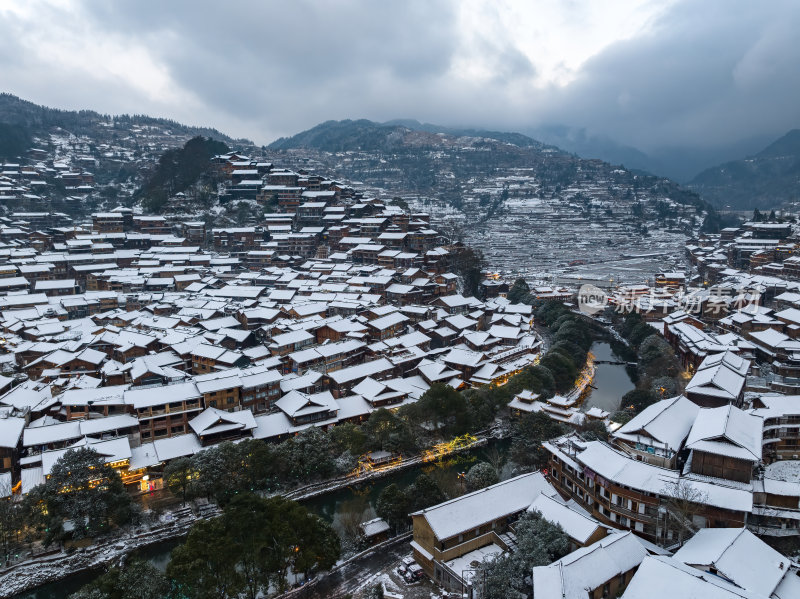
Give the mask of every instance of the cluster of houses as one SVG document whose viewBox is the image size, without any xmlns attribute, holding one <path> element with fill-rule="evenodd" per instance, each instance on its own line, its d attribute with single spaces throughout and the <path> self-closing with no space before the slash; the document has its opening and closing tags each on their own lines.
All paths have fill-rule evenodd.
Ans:
<svg viewBox="0 0 800 599">
<path fill-rule="evenodd" d="M 476 573 L 484 562 L 516 550 L 515 522 L 523 511 L 536 511 L 563 528 L 572 541 L 573 553 L 551 565 L 533 568 L 534 597 L 572 598 L 631 597 L 789 597 L 800 591 L 798 566 L 757 538 L 777 540 L 800 535 L 800 397 L 773 393 L 743 394 L 749 361 L 730 351 L 709 355 L 698 367 L 683 395 L 658 401 L 609 434 L 609 441 L 586 441 L 575 431 L 542 444 L 550 457 L 545 471 L 515 478 L 413 514 L 414 534 L 412 545 L 415 559 L 435 582 L 455 592 L 472 592 L 482 584 Z M 749 552 L 762 568 L 767 562 L 774 568 L 768 582 L 741 574 L 735 560 L 750 565 Z M 524 390 L 512 400 L 511 411 L 537 411 L 538 396 Z M 665 584 L 675 576 L 688 594 L 660 594 L 653 589 Z M 543 411 L 558 421 L 562 397 Z"/>
<path fill-rule="evenodd" d="M 133 192 L 135 184 L 128 180 L 132 173 L 156 163 L 164 151 L 181 146 L 191 137 L 192 130 L 174 131 L 166 124 L 141 124 L 135 119 L 117 119 L 98 116 L 95 122 L 91 123 L 92 117 L 87 117 L 81 125 L 75 124 L 83 132 L 73 133 L 59 127 L 52 127 L 47 133 L 33 139 L 35 145 L 14 160 L 0 163 L 0 205 L 12 212 L 19 211 L 13 220 L 30 223 L 29 214 L 37 221 L 37 215 L 50 210 L 55 195 L 64 199 L 64 205 L 78 208 L 102 190 L 104 183 L 113 182 L 119 195 L 126 195 Z"/>
<path fill-rule="evenodd" d="M 245 439 L 280 440 L 311 426 L 329 427 L 344 422 L 362 422 L 377 408 L 393 409 L 419 399 L 432 384 L 441 383 L 458 389 L 501 383 L 536 359 L 542 342 L 533 333 L 531 306 L 512 304 L 501 295 L 484 301 L 458 293 L 457 277 L 450 272 L 452 249 L 438 244 L 441 236 L 429 229 L 425 215 L 410 215 L 365 198 L 335 199 L 327 199 L 344 213 L 370 216 L 339 219 L 312 235 L 319 250 L 307 255 L 278 253 L 282 233 L 266 230 L 256 249 L 216 251 L 216 230 L 207 245 L 192 245 L 176 236 L 187 223 L 137 215 L 124 208 L 92 215 L 92 223 L 72 238 L 38 249 L 25 237 L 0 247 L 0 368 L 0 487 L 4 494 L 25 493 L 45 479 L 56 460 L 72 447 L 91 446 L 120 472 L 125 482 L 148 490 L 158 486 L 163 464 L 226 440 Z M 288 212 L 279 214 L 292 230 L 305 228 Z"/>
<path fill-rule="evenodd" d="M 775 550 L 745 527 L 733 525 L 702 529 L 681 545 L 666 548 L 630 531 L 597 517 L 580 502 L 562 493 L 555 480 L 536 472 L 519 476 L 412 514 L 414 535 L 411 543 L 414 559 L 432 579 L 443 588 L 466 597 L 481 597 L 485 581 L 480 571 L 484 564 L 518 548 L 518 522 L 521 515 L 532 511 L 561 528 L 569 540 L 570 552 L 551 564 L 533 567 L 527 579 L 531 594 L 538 599 L 599 599 L 610 597 L 629 599 L 667 599 L 697 597 L 721 599 L 787 599 L 800 596 L 800 570 L 797 563 Z"/>
<path fill-rule="evenodd" d="M 618 287 L 609 294 L 609 305 L 620 311 L 638 311 L 669 343 L 690 377 L 681 395 L 657 401 L 624 424 L 611 426 L 608 441 L 586 440 L 576 431 L 543 443 L 549 458 L 546 470 L 514 478 L 413 514 L 415 559 L 434 581 L 451 591 L 471 593 L 481 589 L 480 569 L 486 561 L 516 550 L 515 522 L 524 511 L 535 511 L 560 526 L 570 538 L 573 552 L 552 564 L 533 568 L 531 593 L 538 599 L 699 597 L 783 599 L 800 595 L 799 564 L 767 545 L 800 536 L 800 383 L 798 373 L 800 318 L 800 285 L 791 271 L 796 238 L 790 225 L 775 223 L 749 223 L 688 245 L 688 254 L 700 273 L 660 272 L 652 285 Z M 588 419 L 604 420 L 607 414 L 595 408 L 576 416 L 575 397 L 545 398 L 526 390 L 514 397 L 509 407 L 514 415 L 539 411 L 563 423 L 578 424 Z M 762 265 L 765 254 L 773 261 L 781 259 L 784 269 Z"/>
</svg>

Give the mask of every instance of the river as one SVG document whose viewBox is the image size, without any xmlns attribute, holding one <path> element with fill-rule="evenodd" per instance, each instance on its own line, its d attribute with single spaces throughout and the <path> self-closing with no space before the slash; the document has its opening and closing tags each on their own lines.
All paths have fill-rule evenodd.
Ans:
<svg viewBox="0 0 800 599">
<path fill-rule="evenodd" d="M 64 599 L 101 574 L 104 570 L 102 567 L 78 572 L 60 580 L 46 584 L 26 592 L 16 595 L 11 599 Z M 148 561 L 164 572 L 169 561 L 171 550 L 183 542 L 183 538 L 179 537 L 145 547 L 133 552 L 129 557 L 139 557 Z"/>
<path fill-rule="evenodd" d="M 624 365 L 616 364 L 597 364 L 593 385 L 583 404 L 585 408 L 598 407 L 609 412 L 613 413 L 619 409 L 622 396 L 636 387 L 631 380 Z M 590 349 L 596 360 L 605 361 L 617 361 L 621 359 L 613 353 L 609 344 L 604 342 L 595 342 Z"/>
</svg>

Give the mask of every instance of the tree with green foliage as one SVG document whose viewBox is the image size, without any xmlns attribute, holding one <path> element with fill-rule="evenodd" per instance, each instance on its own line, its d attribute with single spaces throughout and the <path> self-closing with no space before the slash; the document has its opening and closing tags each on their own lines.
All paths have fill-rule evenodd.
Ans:
<svg viewBox="0 0 800 599">
<path fill-rule="evenodd" d="M 281 470 L 292 480 L 304 482 L 323 479 L 331 476 L 335 470 L 330 437 L 326 432 L 316 427 L 310 427 L 285 441 L 276 447 L 276 459 Z"/>
<path fill-rule="evenodd" d="M 409 512 L 418 511 L 443 502 L 446 498 L 440 487 L 431 477 L 424 473 L 420 473 L 406 493 L 409 499 Z"/>
<path fill-rule="evenodd" d="M 506 296 L 508 300 L 513 303 L 526 303 L 530 295 L 530 288 L 524 278 L 517 278 Z"/>
<path fill-rule="evenodd" d="M 31 146 L 32 141 L 30 131 L 23 126 L 0 122 L 0 159 L 9 160 L 13 160 L 25 154 Z"/>
<path fill-rule="evenodd" d="M 376 512 L 378 516 L 382 518 L 396 531 L 407 528 L 408 524 L 411 502 L 407 493 L 396 484 L 391 482 L 379 495 L 376 505 Z"/>
<path fill-rule="evenodd" d="M 476 491 L 497 483 L 499 479 L 497 471 L 491 465 L 486 462 L 479 462 L 470 468 L 465 477 L 465 487 L 468 492 Z"/>
<path fill-rule="evenodd" d="M 197 523 L 192 529 L 185 543 L 174 550 L 166 574 L 175 581 L 177 594 L 190 599 L 245 596 L 250 599 L 282 592 L 287 588 L 289 571 L 307 576 L 314 570 L 327 570 L 335 564 L 340 552 L 339 540 L 331 526 L 298 503 L 278 497 L 264 498 L 248 493 L 242 493 L 233 498 L 225 507 L 222 517 Z"/>
<path fill-rule="evenodd" d="M 558 319 L 563 316 L 569 314 L 569 311 L 562 302 L 554 301 L 548 301 L 544 303 L 537 309 L 536 314 L 537 319 L 541 320 L 546 326 L 550 327 L 554 326 Z"/>
<path fill-rule="evenodd" d="M 407 412 L 413 414 L 418 422 L 430 422 L 437 433 L 445 437 L 457 436 L 469 431 L 471 427 L 470 414 L 465 396 L 448 385 L 441 383 L 434 383 Z"/>
<path fill-rule="evenodd" d="M 200 521 L 193 526 L 185 542 L 173 550 L 166 572 L 168 577 L 174 581 L 177 593 L 188 599 L 217 599 L 221 597 L 235 597 L 244 591 L 245 582 L 243 573 L 237 569 L 237 563 L 241 549 L 232 543 L 228 536 L 226 524 L 221 517 L 208 520 Z"/>
<path fill-rule="evenodd" d="M 165 479 L 169 488 L 174 494 L 182 496 L 185 486 L 187 500 L 199 496 L 212 498 L 223 506 L 236 495 L 243 492 L 268 491 L 275 487 L 281 475 L 288 479 L 291 466 L 291 457 L 284 456 L 281 460 L 280 450 L 283 445 L 271 446 L 260 440 L 246 439 L 237 443 L 225 442 L 193 455 L 188 464 L 178 459 L 165 469 Z M 285 467 L 282 474 L 281 465 Z"/>
<path fill-rule="evenodd" d="M 376 583 L 368 589 L 362 599 L 384 599 L 385 595 L 382 583 Z"/>
<path fill-rule="evenodd" d="M 187 500 L 193 499 L 197 490 L 197 482 L 198 474 L 194 467 L 191 458 L 184 457 L 169 462 L 164 469 L 163 475 L 163 479 L 169 491 L 174 495 L 181 498 L 185 506 Z"/>
<path fill-rule="evenodd" d="M 555 384 L 556 390 L 563 393 L 568 391 L 573 387 L 579 371 L 575 364 L 570 357 L 559 351 L 549 350 L 540 361 L 540 365 L 548 369 L 552 374 Z"/>
<path fill-rule="evenodd" d="M 451 258 L 451 267 L 454 273 L 459 276 L 461 283 L 462 291 L 465 296 L 474 296 L 476 297 L 480 295 L 480 284 L 482 280 L 481 272 L 484 267 L 484 262 L 483 254 L 478 250 L 469 247 L 461 246 L 456 246 L 450 250 Z"/>
<path fill-rule="evenodd" d="M 169 596 L 171 586 L 166 575 L 151 564 L 143 560 L 134 558 L 126 561 L 124 567 L 113 567 L 97 578 L 69 596 L 69 599 L 163 599 Z"/>
<path fill-rule="evenodd" d="M 553 395 L 555 391 L 555 380 L 551 371 L 544 366 L 540 364 L 524 368 L 521 373 L 515 377 L 508 383 L 514 391 L 516 393 L 524 389 L 528 389 L 541 394 L 545 397 L 549 397 Z M 516 387 L 520 388 L 514 389 Z"/>
<path fill-rule="evenodd" d="M 664 376 L 653 379 L 650 386 L 650 390 L 658 400 L 670 398 L 677 396 L 679 392 L 678 384 L 674 378 L 667 376 Z"/>
<path fill-rule="evenodd" d="M 534 567 L 548 565 L 569 553 L 571 541 L 561 527 L 546 520 L 537 512 L 525 512 L 513 526 L 517 540 L 517 550 L 510 554 L 497 557 L 482 563 L 474 579 L 479 589 L 479 596 L 483 599 L 506 599 L 517 594 L 527 595 L 529 588 L 525 581 Z"/>
<path fill-rule="evenodd" d="M 294 554 L 290 556 L 289 565 L 294 573 L 303 573 L 307 579 L 314 570 L 328 570 L 336 563 L 340 554 L 340 544 L 338 536 L 328 523 L 295 502 L 291 502 L 292 506 L 291 512 L 287 514 L 286 521 L 291 523 L 293 535 L 289 538 Z"/>
<path fill-rule="evenodd" d="M 558 327 L 553 336 L 554 343 L 565 342 L 573 344 L 581 349 L 584 354 L 578 354 L 578 360 L 585 358 L 585 354 L 592 342 L 592 336 L 585 322 L 572 319 L 563 323 Z"/>
<path fill-rule="evenodd" d="M 645 320 L 640 313 L 633 311 L 626 314 L 623 319 L 620 328 L 620 333 L 624 338 L 629 339 L 634 328 L 638 325 L 645 324 Z"/>
<path fill-rule="evenodd" d="M 363 426 L 368 440 L 369 447 L 373 450 L 382 450 L 399 453 L 417 451 L 417 440 L 412 432 L 408 422 L 395 413 L 385 408 L 380 408 L 371 413 L 367 421 Z M 410 413 L 404 410 L 404 414 Z"/>
<path fill-rule="evenodd" d="M 237 490 L 251 492 L 272 490 L 276 480 L 274 464 L 275 454 L 274 446 L 257 439 L 245 439 L 235 444 L 239 466 L 236 475 Z"/>
<path fill-rule="evenodd" d="M 681 370 L 680 366 L 673 349 L 665 339 L 656 333 L 647 337 L 639 344 L 638 359 L 638 369 L 639 377 L 646 380 L 662 377 L 672 378 L 675 385 L 675 395 L 679 390 L 675 381 Z"/>
<path fill-rule="evenodd" d="M 196 453 L 192 458 L 192 464 L 197 473 L 197 482 L 196 495 L 212 498 L 219 504 L 223 506 L 238 490 L 231 479 L 237 468 L 237 447 L 232 442 L 225 442 L 205 451 Z"/>
<path fill-rule="evenodd" d="M 606 442 L 609 436 L 608 430 L 602 421 L 594 419 L 586 419 L 582 425 L 578 427 L 578 431 L 583 439 L 587 441 L 598 440 Z"/>
<path fill-rule="evenodd" d="M 64 535 L 64 523 L 69 520 L 73 523 L 72 538 L 78 539 L 108 531 L 111 526 L 125 524 L 133 519 L 134 511 L 131 497 L 126 491 L 118 472 L 106 464 L 104 459 L 93 449 L 86 447 L 68 450 L 52 467 L 49 477 L 35 497 L 42 503 L 41 507 L 47 518 L 47 541 Z"/>
<path fill-rule="evenodd" d="M 356 456 L 360 455 L 366 451 L 367 438 L 363 428 L 351 422 L 335 425 L 329 432 L 331 439 L 333 445 L 339 453 L 349 451 L 352 455 Z"/>
<path fill-rule="evenodd" d="M 142 200 L 144 208 L 151 212 L 157 212 L 161 210 L 171 195 L 184 191 L 197 182 L 200 176 L 209 171 L 210 160 L 214 155 L 223 154 L 229 150 L 225 143 L 200 136 L 191 139 L 181 148 L 169 150 L 161 156 L 156 167 L 142 187 L 136 192 L 135 197 Z"/>
<path fill-rule="evenodd" d="M 585 363 L 588 352 L 577 344 L 567 340 L 561 336 L 553 338 L 554 343 L 550 346 L 549 351 L 560 354 L 569 358 L 577 370 L 578 365 L 581 365 Z"/>
<path fill-rule="evenodd" d="M 634 414 L 637 414 L 649 406 L 658 401 L 658 397 L 650 390 L 644 389 L 635 389 L 626 393 L 621 399 L 621 407 L 624 409 L 628 409 L 632 410 Z"/>
<path fill-rule="evenodd" d="M 565 427 L 542 412 L 533 412 L 523 416 L 515 422 L 512 435 L 511 460 L 520 467 L 527 470 L 536 470 L 544 467 L 547 463 L 549 455 L 542 446 L 543 442 L 559 436 L 566 432 Z"/>
</svg>

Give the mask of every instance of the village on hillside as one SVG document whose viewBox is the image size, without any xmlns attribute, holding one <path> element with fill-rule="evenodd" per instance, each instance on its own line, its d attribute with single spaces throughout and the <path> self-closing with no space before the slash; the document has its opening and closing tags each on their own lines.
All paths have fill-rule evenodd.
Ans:
<svg viewBox="0 0 800 599">
<path fill-rule="evenodd" d="M 288 496 L 319 495 L 354 481 L 463 452 L 544 418 L 559 433 L 532 444 L 529 468 L 499 472 L 484 483 L 461 491 L 432 505 L 407 504 L 397 520 L 375 517 L 358 522 L 360 549 L 403 548 L 407 551 L 351 591 L 366 593 L 375 582 L 386 596 L 492 596 L 493 580 L 511 576 L 519 596 L 564 598 L 643 597 L 793 598 L 800 595 L 797 555 L 800 524 L 800 283 L 794 269 L 797 228 L 789 222 L 755 220 L 717 234 L 693 232 L 680 251 L 682 269 L 647 271 L 651 262 L 638 263 L 623 279 L 641 282 L 604 281 L 605 310 L 581 311 L 579 279 L 557 284 L 482 262 L 472 249 L 439 230 L 448 222 L 367 192 L 364 186 L 230 151 L 208 161 L 225 202 L 243 202 L 261 212 L 256 223 L 217 227 L 195 217 L 193 199 L 182 192 L 170 196 L 161 215 L 119 205 L 83 218 L 53 211 L 9 211 L 0 220 L 0 369 L 0 495 L 9 506 L 32 501 L 79 451 L 89 451 L 118 475 L 127 493 L 159 522 L 110 555 L 122 554 L 171 525 L 182 534 L 196 521 L 220 516 L 214 500 L 229 482 L 218 478 L 208 500 L 185 501 L 204 458 L 255 442 L 271 448 L 296 439 L 315 441 L 317 432 L 366 436 L 367 442 L 351 443 L 328 470 L 316 472 L 314 447 L 298 458 L 291 486 L 269 483 Z M 602 362 L 633 366 L 644 361 L 648 344 L 673 359 L 678 371 L 648 401 L 629 410 L 620 396 L 615 410 L 585 405 Z M 500 403 L 481 424 L 459 425 L 456 413 L 418 415 L 418 426 L 434 435 L 471 433 L 427 448 L 404 438 L 397 411 L 466 392 Z M 584 327 L 626 346 L 632 357 L 603 359 L 579 348 L 576 373 L 543 385 L 532 373 L 550 364 L 569 327 Z M 3 551 L 29 549 L 5 558 L 0 580 L 16 593 L 30 587 L 25 581 L 45 550 L 41 540 L 7 536 Z M 115 539 L 113 530 L 84 534 L 78 515 L 58 521 L 58 551 L 86 550 L 86 537 Z M 545 520 L 564 540 L 532 566 L 530 548 L 540 542 Z M 16 186 L 37 182 L 29 167 L 6 164 L 3 173 Z M 307 594 L 327 579 L 324 569 L 305 581 Z M 541 315 L 542 306 L 556 306 L 558 321 Z M 83 170 L 74 192 L 93 183 Z M 55 564 L 43 582 L 63 576 Z"/>
</svg>

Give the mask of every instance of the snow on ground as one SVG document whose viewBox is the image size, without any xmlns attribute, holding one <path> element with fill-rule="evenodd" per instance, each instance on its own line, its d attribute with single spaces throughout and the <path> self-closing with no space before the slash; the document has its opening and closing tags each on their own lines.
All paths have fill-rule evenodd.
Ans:
<svg viewBox="0 0 800 599">
<path fill-rule="evenodd" d="M 765 467 L 765 478 L 790 482 L 800 483 L 800 460 L 779 460 Z"/>
</svg>

